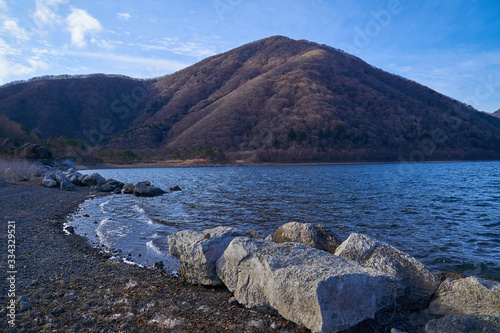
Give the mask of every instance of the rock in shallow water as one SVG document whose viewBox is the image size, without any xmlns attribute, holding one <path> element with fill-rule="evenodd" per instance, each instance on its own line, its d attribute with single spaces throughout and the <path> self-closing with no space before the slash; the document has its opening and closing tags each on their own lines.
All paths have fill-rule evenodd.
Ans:
<svg viewBox="0 0 500 333">
<path fill-rule="evenodd" d="M 133 193 L 135 196 L 146 197 L 151 197 L 163 195 L 166 192 L 161 189 L 151 185 L 147 185 L 143 182 L 140 182 L 135 184 L 134 188 Z"/>
<path fill-rule="evenodd" d="M 364 266 L 395 276 L 399 280 L 398 287 L 398 302 L 403 305 L 405 309 L 414 309 L 425 308 L 429 303 L 431 297 L 438 287 L 440 283 L 440 279 L 426 268 L 427 267 L 414 258 L 388 244 L 371 238 L 362 234 L 352 233 L 337 249 L 335 254 L 346 259 L 355 261 Z"/>
<path fill-rule="evenodd" d="M 83 186 L 91 186 L 102 185 L 106 183 L 106 179 L 103 177 L 98 173 L 90 173 L 92 174 L 83 175 L 79 178 L 80 184 Z"/>
<path fill-rule="evenodd" d="M 376 312 L 393 304 L 396 291 L 397 280 L 392 276 L 362 266 L 354 262 L 299 243 L 285 243 L 281 244 L 239 237 L 232 240 L 222 256 L 217 262 L 217 274 L 239 302 L 247 307 L 262 311 L 275 312 L 292 321 L 301 324 L 315 332 L 337 332 L 355 325 L 365 319 L 374 317 Z"/>
</svg>

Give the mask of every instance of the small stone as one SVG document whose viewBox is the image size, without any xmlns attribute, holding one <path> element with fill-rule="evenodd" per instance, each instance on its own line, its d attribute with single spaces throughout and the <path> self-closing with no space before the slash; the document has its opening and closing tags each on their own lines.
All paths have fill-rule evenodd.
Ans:
<svg viewBox="0 0 500 333">
<path fill-rule="evenodd" d="M 25 301 L 20 301 L 19 303 L 21 311 L 25 311 L 31 309 L 31 306 L 29 302 Z"/>
<path fill-rule="evenodd" d="M 182 189 L 177 185 L 173 185 L 175 186 L 171 186 L 170 189 L 169 187 L 170 191 L 182 191 Z"/>
<path fill-rule="evenodd" d="M 61 315 L 61 314 L 65 312 L 65 311 L 64 307 L 60 306 L 58 306 L 52 310 L 51 313 L 53 316 L 57 317 Z"/>
<path fill-rule="evenodd" d="M 76 297 L 76 294 L 73 292 L 69 293 L 68 293 L 63 296 L 63 299 L 67 299 Z"/>
<path fill-rule="evenodd" d="M 164 268 L 164 263 L 161 261 L 157 261 L 159 262 L 155 262 L 153 266 L 156 269 L 163 270 Z"/>
<path fill-rule="evenodd" d="M 19 304 L 21 302 L 28 302 L 29 300 L 27 296 L 20 296 L 18 299 Z"/>
</svg>

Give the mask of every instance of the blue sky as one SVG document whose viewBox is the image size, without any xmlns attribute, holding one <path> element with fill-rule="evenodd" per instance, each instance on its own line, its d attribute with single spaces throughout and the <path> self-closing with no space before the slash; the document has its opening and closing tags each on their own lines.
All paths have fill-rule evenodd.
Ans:
<svg viewBox="0 0 500 333">
<path fill-rule="evenodd" d="M 212 55 L 226 51 L 246 43 L 274 35 L 282 35 L 296 39 L 305 39 L 345 50 L 382 69 L 409 78 L 484 111 L 492 112 L 500 109 L 500 0 L 382 0 L 341 1 L 337 0 L 255 0 L 210 0 L 206 1 L 186 0 L 161 1 L 157 0 L 88 1 L 78 0 L 0 0 L 0 84 L 46 75 L 102 73 L 122 74 L 134 77 L 158 77 L 174 72 Z"/>
</svg>

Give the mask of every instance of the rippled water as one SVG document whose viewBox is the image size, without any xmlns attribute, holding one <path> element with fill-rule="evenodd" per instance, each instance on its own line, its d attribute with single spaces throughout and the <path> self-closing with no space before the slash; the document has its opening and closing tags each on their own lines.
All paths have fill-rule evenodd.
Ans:
<svg viewBox="0 0 500 333">
<path fill-rule="evenodd" d="M 85 234 L 92 242 L 111 249 L 132 261 L 146 265 L 161 260 L 171 269 L 176 269 L 178 263 L 169 256 L 166 235 L 185 229 L 201 230 L 220 225 L 234 226 L 244 229 L 254 229 L 263 237 L 274 232 L 277 227 L 291 221 L 322 223 L 328 225 L 344 239 L 352 232 L 363 233 L 389 243 L 415 257 L 433 269 L 459 272 L 500 280 L 500 162 L 470 162 L 462 163 L 384 164 L 289 166 L 249 166 L 194 168 L 120 169 L 95 170 L 107 178 L 113 178 L 126 182 L 149 180 L 155 185 L 165 189 L 177 183 L 183 190 L 154 198 L 139 198 L 128 195 L 114 195 L 88 200 L 70 222 L 78 233 Z"/>
</svg>

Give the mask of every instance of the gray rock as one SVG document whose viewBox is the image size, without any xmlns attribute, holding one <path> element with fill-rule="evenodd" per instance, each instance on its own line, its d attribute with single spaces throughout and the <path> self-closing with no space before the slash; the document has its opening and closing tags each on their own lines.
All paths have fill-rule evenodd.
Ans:
<svg viewBox="0 0 500 333">
<path fill-rule="evenodd" d="M 122 192 L 125 194 L 133 194 L 134 188 L 135 187 L 134 184 L 130 183 L 126 183 L 126 185 L 125 183 L 122 189 Z"/>
<path fill-rule="evenodd" d="M 175 186 L 172 186 L 168 189 L 171 191 L 182 191 L 182 189 L 177 185 L 173 185 Z"/>
<path fill-rule="evenodd" d="M 362 265 L 394 276 L 399 280 L 398 287 L 398 301 L 405 309 L 417 309 L 427 307 L 432 296 L 440 284 L 440 279 L 426 268 L 427 267 L 414 258 L 390 245 L 386 243 L 378 241 L 362 234 L 353 233 L 336 250 L 335 255 L 358 262 Z"/>
<path fill-rule="evenodd" d="M 96 173 L 92 173 L 87 175 L 82 175 L 79 179 L 81 185 L 84 186 L 91 186 L 102 185 L 106 183 L 106 180 L 100 174 Z"/>
<path fill-rule="evenodd" d="M 30 310 L 31 308 L 31 306 L 29 302 L 25 301 L 21 301 L 19 302 L 20 310 L 23 311 Z"/>
<path fill-rule="evenodd" d="M 306 223 L 292 222 L 285 224 L 277 229 L 273 236 L 273 240 L 278 243 L 291 242 L 298 242 L 333 254 L 335 250 L 341 243 L 340 238 L 323 225 Z"/>
<path fill-rule="evenodd" d="M 72 168 L 71 167 L 68 171 L 64 173 L 67 178 L 75 185 L 77 186 L 81 184 L 80 183 L 79 179 L 82 175 L 81 173 L 77 172 Z"/>
<path fill-rule="evenodd" d="M 347 329 L 368 318 L 373 318 L 376 312 L 393 304 L 396 293 L 396 279 L 392 276 L 362 266 L 354 262 L 299 243 L 284 243 L 280 244 L 266 241 L 238 237 L 233 239 L 216 264 L 218 275 L 240 304 L 255 310 L 280 314 L 285 318 L 302 325 L 314 332 L 336 332 Z"/>
<path fill-rule="evenodd" d="M 42 185 L 47 187 L 52 188 L 57 187 L 58 185 L 56 181 L 50 177 L 46 175 L 42 181 Z"/>
<path fill-rule="evenodd" d="M 181 269 L 181 275 L 188 281 L 193 284 L 214 285 L 221 285 L 222 283 L 216 272 L 215 264 L 225 250 L 228 245 L 235 237 L 246 236 L 245 232 L 234 228 L 221 226 L 200 232 L 185 230 L 168 236 L 169 251 L 171 255 L 175 257 L 179 260 Z"/>
<path fill-rule="evenodd" d="M 54 164 L 55 167 L 61 170 L 66 170 L 64 171 L 71 169 L 75 169 L 75 159 L 71 157 L 62 157 L 64 158 L 59 158 L 55 159 Z"/>
<path fill-rule="evenodd" d="M 60 183 L 60 187 L 62 190 L 69 191 L 74 191 L 75 189 L 75 185 L 69 181 L 65 181 L 65 182 Z"/>
<path fill-rule="evenodd" d="M 59 186 L 63 183 L 71 183 L 71 182 L 61 170 L 54 170 L 45 175 L 51 178 L 56 181 L 58 186 Z"/>
<path fill-rule="evenodd" d="M 429 321 L 425 327 L 425 333 L 496 333 L 500 333 L 500 319 L 488 316 L 448 316 L 438 319 Z"/>
<path fill-rule="evenodd" d="M 433 314 L 440 315 L 486 315 L 500 318 L 500 282 L 492 281 L 474 277 L 468 277 L 468 278 L 456 280 L 448 279 L 441 283 L 438 289 L 434 295 L 427 311 Z"/>
<path fill-rule="evenodd" d="M 23 295 L 24 296 L 20 296 L 18 299 L 18 302 L 29 302 L 29 301 L 28 297 Z"/>
<path fill-rule="evenodd" d="M 255 230 L 251 229 L 246 229 L 248 230 L 244 230 L 244 234 L 245 233 L 247 237 L 255 239 L 261 239 L 261 238 L 257 232 Z"/>
<path fill-rule="evenodd" d="M 119 181 L 112 179 L 108 179 L 106 182 L 106 184 L 109 184 L 113 186 L 117 187 L 121 189 L 123 188 L 125 184 Z"/>
<path fill-rule="evenodd" d="M 135 184 L 134 188 L 133 193 L 135 196 L 146 197 L 151 197 L 163 195 L 166 192 L 161 189 L 151 185 L 147 185 L 143 182 L 139 182 Z"/>
<path fill-rule="evenodd" d="M 67 175 L 68 179 L 70 180 L 72 184 L 77 186 L 80 185 L 79 176 L 75 173 Z"/>
<path fill-rule="evenodd" d="M 96 186 L 92 188 L 93 191 L 98 192 L 105 192 L 107 193 L 114 192 L 115 189 L 117 189 L 117 186 L 107 183 L 101 186 Z"/>
</svg>

